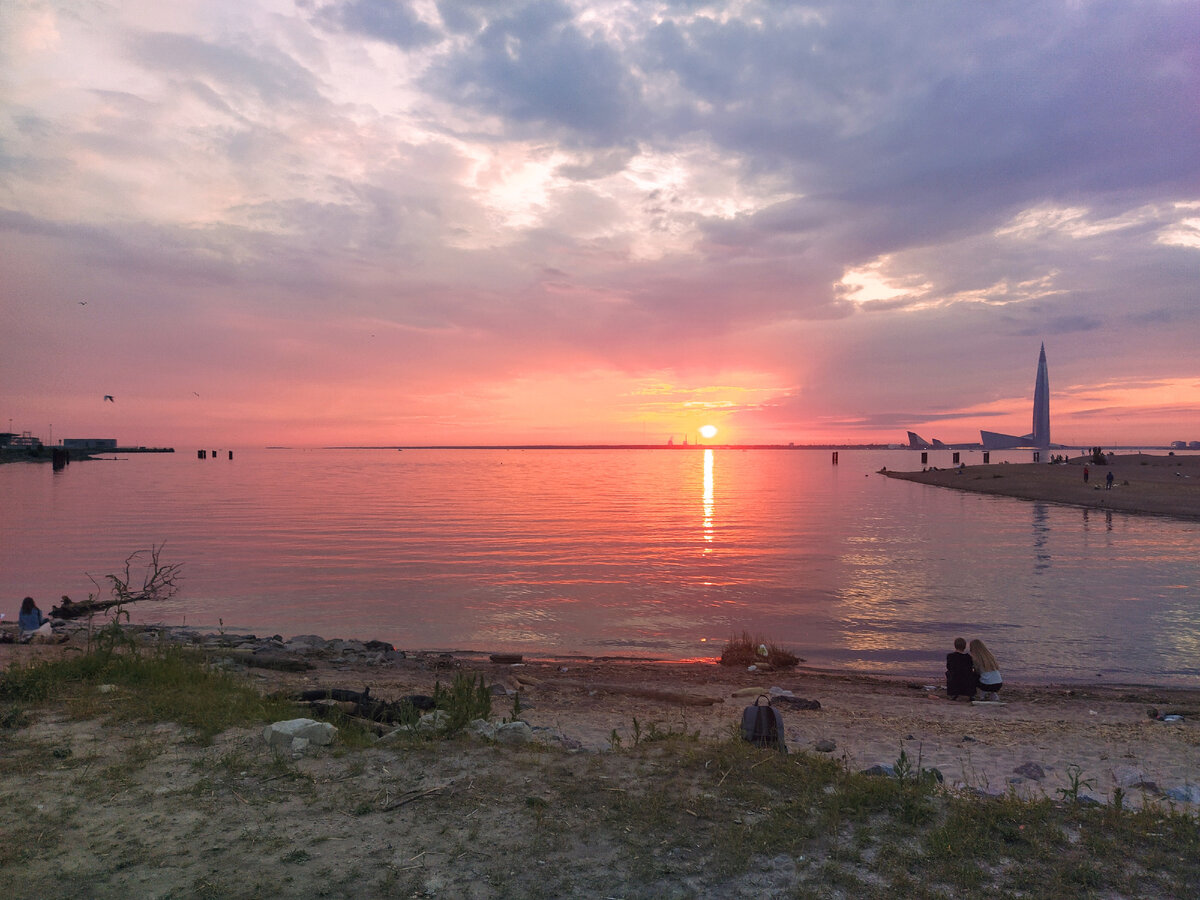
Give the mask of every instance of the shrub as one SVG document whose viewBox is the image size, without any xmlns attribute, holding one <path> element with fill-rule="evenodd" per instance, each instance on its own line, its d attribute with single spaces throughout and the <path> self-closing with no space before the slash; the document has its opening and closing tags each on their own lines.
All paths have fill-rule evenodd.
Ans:
<svg viewBox="0 0 1200 900">
<path fill-rule="evenodd" d="M 748 632 L 743 632 L 740 638 L 732 637 L 723 650 L 720 659 L 720 664 L 727 666 L 742 666 L 757 665 L 761 667 L 780 668 L 789 668 L 794 667 L 804 660 L 790 651 L 757 637 L 751 638 Z M 766 654 L 761 653 L 765 647 Z"/>
</svg>

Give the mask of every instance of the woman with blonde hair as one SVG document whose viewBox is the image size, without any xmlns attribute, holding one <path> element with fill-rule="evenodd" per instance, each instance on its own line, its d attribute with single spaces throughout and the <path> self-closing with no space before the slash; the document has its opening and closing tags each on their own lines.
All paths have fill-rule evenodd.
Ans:
<svg viewBox="0 0 1200 900">
<path fill-rule="evenodd" d="M 998 693 L 1003 686 L 1002 678 L 996 659 L 980 639 L 973 639 L 969 645 L 969 651 L 976 674 L 977 687 L 985 701 L 998 701 Z"/>
</svg>

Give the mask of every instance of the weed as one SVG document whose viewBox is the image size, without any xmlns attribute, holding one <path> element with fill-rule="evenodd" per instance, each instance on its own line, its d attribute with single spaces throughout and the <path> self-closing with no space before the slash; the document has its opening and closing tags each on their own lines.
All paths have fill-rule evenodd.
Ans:
<svg viewBox="0 0 1200 900">
<path fill-rule="evenodd" d="M 445 690 L 438 681 L 435 685 L 433 698 L 436 707 L 448 714 L 445 729 L 445 735 L 452 735 L 462 731 L 468 723 L 478 718 L 487 719 L 491 716 L 492 695 L 486 685 L 482 674 L 476 676 L 458 671 L 450 688 Z"/>
<path fill-rule="evenodd" d="M 792 668 L 804 660 L 792 652 L 760 638 L 752 638 L 745 630 L 740 637 L 732 637 L 723 650 L 720 659 L 720 665 L 745 667 L 751 665 L 764 665 L 773 668 Z"/>
<path fill-rule="evenodd" d="M 1082 767 L 1076 764 L 1067 765 L 1068 787 L 1056 789 L 1060 797 L 1065 802 L 1074 804 L 1079 802 L 1081 792 L 1086 789 L 1093 789 L 1095 785 L 1095 779 L 1082 777 Z"/>
</svg>

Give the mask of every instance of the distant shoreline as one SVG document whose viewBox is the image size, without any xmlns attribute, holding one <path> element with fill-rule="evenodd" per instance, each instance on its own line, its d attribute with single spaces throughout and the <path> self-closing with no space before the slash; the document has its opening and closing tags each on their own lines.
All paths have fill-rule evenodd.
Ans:
<svg viewBox="0 0 1200 900">
<path fill-rule="evenodd" d="M 970 492 L 1067 505 L 1090 509 L 1200 520 L 1200 455 L 1162 456 L 1141 453 L 1124 455 L 1110 454 L 1105 464 L 1097 465 L 1084 458 L 1076 458 L 1065 464 L 1030 463 L 975 465 L 913 472 L 881 471 L 886 477 Z M 1109 471 L 1113 472 L 1113 487 L 1107 489 L 1106 480 Z M 1082 479 L 1085 466 L 1089 471 L 1088 481 Z"/>
</svg>

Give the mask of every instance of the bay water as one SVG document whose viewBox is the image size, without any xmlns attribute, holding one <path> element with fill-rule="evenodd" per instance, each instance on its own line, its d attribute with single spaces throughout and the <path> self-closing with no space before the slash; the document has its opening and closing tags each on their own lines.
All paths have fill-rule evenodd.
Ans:
<svg viewBox="0 0 1200 900">
<path fill-rule="evenodd" d="M 181 591 L 169 602 L 130 606 L 134 620 L 288 636 L 302 633 L 391 641 L 399 648 L 670 659 L 714 658 L 728 638 L 744 631 L 790 648 L 812 665 L 901 675 L 937 685 L 954 636 L 981 637 L 997 655 L 1007 681 L 1200 685 L 1200 523 L 977 495 L 887 479 L 879 469 L 920 469 L 919 456 L 911 451 L 840 450 L 836 466 L 829 450 L 674 449 L 670 450 L 242 449 L 201 460 L 192 452 L 76 462 L 57 472 L 43 464 L 0 465 L 0 606 L 14 619 L 22 596 L 33 595 L 45 612 L 64 594 L 82 600 L 135 550 L 162 545 L 161 561 L 182 564 Z M 1029 452 L 992 453 L 992 461 L 1027 462 Z M 950 452 L 934 451 L 929 464 L 950 467 Z"/>
</svg>

